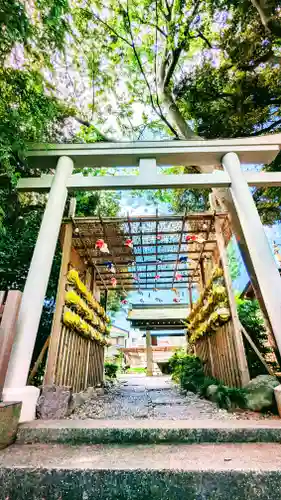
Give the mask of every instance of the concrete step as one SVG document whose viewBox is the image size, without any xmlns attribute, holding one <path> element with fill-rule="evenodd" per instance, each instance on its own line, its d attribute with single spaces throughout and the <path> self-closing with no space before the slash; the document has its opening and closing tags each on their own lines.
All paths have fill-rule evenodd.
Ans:
<svg viewBox="0 0 281 500">
<path fill-rule="evenodd" d="M 168 420 L 98 420 L 53 420 L 44 421 L 40 420 L 21 425 L 19 429 L 17 443 L 37 443 L 78 444 L 141 443 L 147 444 L 152 443 L 234 443 L 252 442 L 281 443 L 281 420 L 275 420 L 216 420 L 199 420 L 195 421 L 189 420 L 180 420 L 176 421 Z"/>
<path fill-rule="evenodd" d="M 198 444 L 126 445 L 91 445 L 71 446 L 39 443 L 30 445 L 14 445 L 4 450 L 0 455 L 0 498 L 12 500 L 150 500 L 234 500 L 279 500 L 281 496 L 281 445 L 276 443 L 218 444 Z"/>
</svg>

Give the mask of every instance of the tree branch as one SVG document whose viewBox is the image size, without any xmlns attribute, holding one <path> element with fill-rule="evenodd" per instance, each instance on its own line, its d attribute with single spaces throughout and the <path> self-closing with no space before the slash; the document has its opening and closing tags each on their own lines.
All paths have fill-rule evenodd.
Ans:
<svg viewBox="0 0 281 500">
<path fill-rule="evenodd" d="M 116 140 L 112 138 L 108 137 L 98 130 L 93 124 L 86 120 L 80 117 L 71 115 L 72 118 L 82 125 L 89 128 L 92 127 L 93 127 L 94 130 L 100 137 L 104 142 L 116 142 Z"/>
<path fill-rule="evenodd" d="M 267 11 L 266 4 L 266 0 L 262 2 L 259 0 L 251 0 L 251 2 L 254 7 L 257 11 L 260 17 L 261 22 L 263 25 L 266 31 L 272 33 L 274 36 L 281 37 L 281 23 L 277 20 L 272 17 Z"/>
<path fill-rule="evenodd" d="M 138 65 L 146 84 L 149 91 L 150 100 L 152 107 L 155 112 L 164 122 L 175 136 L 178 138 L 178 134 L 177 132 L 168 121 L 164 115 L 163 115 L 162 111 L 157 109 L 154 103 L 153 96 L 150 85 L 144 70 L 138 53 L 135 46 L 132 29 L 130 16 L 129 13 L 129 0 L 127 0 L 127 12 L 126 12 L 128 23 L 129 31 L 131 39 L 131 44 L 130 44 L 132 48 Z"/>
<path fill-rule="evenodd" d="M 249 135 L 250 136 L 257 136 L 266 133 L 270 131 L 279 125 L 281 125 L 281 119 L 277 120 L 267 127 L 260 130 Z"/>
</svg>

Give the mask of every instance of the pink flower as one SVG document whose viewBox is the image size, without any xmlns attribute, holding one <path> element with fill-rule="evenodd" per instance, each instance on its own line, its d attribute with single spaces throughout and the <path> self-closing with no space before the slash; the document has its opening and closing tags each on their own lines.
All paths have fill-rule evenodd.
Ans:
<svg viewBox="0 0 281 500">
<path fill-rule="evenodd" d="M 161 239 L 162 241 L 162 235 L 160 234 L 158 234 L 156 238 L 156 239 L 160 241 Z"/>
<path fill-rule="evenodd" d="M 162 277 L 158 274 L 156 274 L 154 278 L 156 280 L 158 280 Z"/>
</svg>

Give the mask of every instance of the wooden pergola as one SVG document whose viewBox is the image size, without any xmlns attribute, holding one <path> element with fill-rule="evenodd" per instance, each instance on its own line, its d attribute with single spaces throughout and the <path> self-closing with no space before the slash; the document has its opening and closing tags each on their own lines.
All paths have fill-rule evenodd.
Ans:
<svg viewBox="0 0 281 500">
<path fill-rule="evenodd" d="M 201 282 L 202 276 L 202 262 L 213 254 L 216 244 L 214 222 L 217 217 L 223 222 L 227 219 L 227 214 L 219 212 L 215 214 L 211 212 L 191 213 L 176 216 L 160 215 L 156 211 L 155 215 L 132 217 L 101 218 L 93 217 L 74 217 L 65 220 L 66 225 L 71 220 L 74 229 L 72 239 L 73 247 L 83 261 L 89 266 L 94 266 L 97 272 L 96 282 L 101 290 L 119 288 L 125 291 L 136 290 L 160 290 L 176 288 L 181 289 L 186 289 Z M 104 253 L 96 247 L 96 241 L 102 238 L 107 244 L 109 253 Z M 114 288 L 111 281 L 113 275 L 108 268 L 109 261 L 114 265 L 117 284 Z M 125 243 L 128 238 L 132 241 L 132 248 L 128 247 Z M 195 234 L 198 239 L 194 241 L 187 238 Z"/>
</svg>

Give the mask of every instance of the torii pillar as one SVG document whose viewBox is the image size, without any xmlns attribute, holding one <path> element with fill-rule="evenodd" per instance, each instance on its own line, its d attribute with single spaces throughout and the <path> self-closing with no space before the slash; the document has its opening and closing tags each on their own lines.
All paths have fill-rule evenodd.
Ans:
<svg viewBox="0 0 281 500">
<path fill-rule="evenodd" d="M 3 392 L 3 401 L 22 401 L 21 422 L 34 420 L 36 405 L 40 390 L 33 386 L 26 386 L 30 365 L 35 344 L 46 292 L 54 256 L 67 196 L 67 181 L 73 170 L 73 162 L 69 157 L 63 156 L 59 158 L 49 194 L 48 200 L 43 217 L 25 285 L 16 326 L 16 334 L 10 359 Z"/>
<path fill-rule="evenodd" d="M 229 191 L 236 214 L 239 222 L 243 237 L 243 241 L 240 241 L 240 247 L 245 255 L 245 262 L 250 261 L 250 271 L 252 268 L 255 275 L 249 277 L 258 284 L 258 297 L 272 329 L 280 354 L 281 352 L 281 280 L 277 266 L 258 212 L 248 185 L 241 169 L 239 157 L 234 153 L 228 153 L 223 157 L 222 164 L 224 169 L 228 174 L 231 180 L 231 185 Z"/>
</svg>

